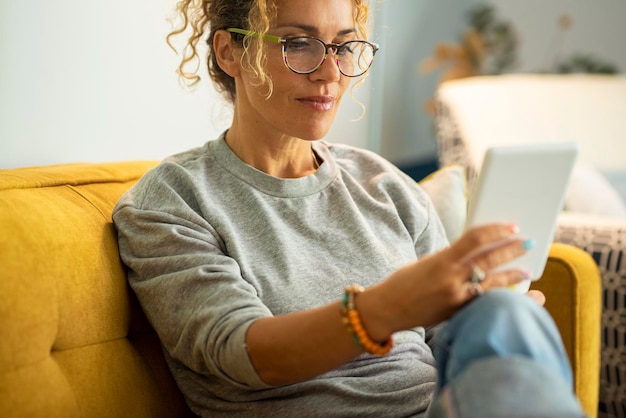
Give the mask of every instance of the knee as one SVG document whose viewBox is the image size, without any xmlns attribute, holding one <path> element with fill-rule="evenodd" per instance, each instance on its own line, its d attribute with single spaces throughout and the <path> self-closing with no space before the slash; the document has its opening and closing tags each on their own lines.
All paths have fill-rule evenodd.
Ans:
<svg viewBox="0 0 626 418">
<path fill-rule="evenodd" d="M 558 335 L 558 331 L 551 317 L 546 310 L 529 297 L 507 289 L 496 289 L 486 293 L 472 302 L 457 314 L 452 322 L 456 322 L 457 332 L 465 335 L 472 334 L 478 337 L 482 336 L 486 341 L 502 340 L 519 342 L 530 339 L 534 340 L 541 336 L 553 339 Z"/>
<path fill-rule="evenodd" d="M 477 298 L 456 314 L 447 325 L 444 335 L 449 347 L 456 352 L 458 369 L 473 359 L 495 356 L 500 357 L 519 356 L 529 358 L 555 370 L 566 378 L 571 378 L 566 355 L 556 325 L 546 310 L 529 297 L 508 289 L 490 290 Z"/>
</svg>

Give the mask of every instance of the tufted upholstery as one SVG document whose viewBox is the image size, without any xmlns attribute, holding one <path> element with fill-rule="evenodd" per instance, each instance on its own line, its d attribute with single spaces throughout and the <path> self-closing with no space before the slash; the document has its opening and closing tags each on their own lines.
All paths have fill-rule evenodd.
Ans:
<svg viewBox="0 0 626 418">
<path fill-rule="evenodd" d="M 118 255 L 116 236 L 111 220 L 111 210 L 119 196 L 154 163 L 79 164 L 12 170 L 0 170 L 0 396 L 0 415 L 7 417 L 98 417 L 106 416 L 161 417 L 184 416 L 187 412 L 186 406 L 171 377 L 163 359 L 156 336 L 147 323 L 127 286 L 124 271 Z"/>
</svg>

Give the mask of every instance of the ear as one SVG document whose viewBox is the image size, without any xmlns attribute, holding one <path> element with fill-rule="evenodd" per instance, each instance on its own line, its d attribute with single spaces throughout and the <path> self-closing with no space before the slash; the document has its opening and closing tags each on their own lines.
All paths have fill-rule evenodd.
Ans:
<svg viewBox="0 0 626 418">
<path fill-rule="evenodd" d="M 234 78 L 240 75 L 240 71 L 241 71 L 239 58 L 240 54 L 239 48 L 234 45 L 230 34 L 224 30 L 219 30 L 214 34 L 213 43 L 213 47 L 218 65 L 225 73 Z"/>
</svg>

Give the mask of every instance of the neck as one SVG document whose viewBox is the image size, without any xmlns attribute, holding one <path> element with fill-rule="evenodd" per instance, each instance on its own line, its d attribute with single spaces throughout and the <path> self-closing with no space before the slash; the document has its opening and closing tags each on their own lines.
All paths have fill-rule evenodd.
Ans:
<svg viewBox="0 0 626 418">
<path fill-rule="evenodd" d="M 260 138 L 249 139 L 241 136 L 231 129 L 226 133 L 226 142 L 235 154 L 243 161 L 249 165 L 269 175 L 280 178 L 298 178 L 313 174 L 319 167 L 319 162 L 312 149 L 311 142 L 297 138 L 282 136 L 272 140 Z"/>
</svg>

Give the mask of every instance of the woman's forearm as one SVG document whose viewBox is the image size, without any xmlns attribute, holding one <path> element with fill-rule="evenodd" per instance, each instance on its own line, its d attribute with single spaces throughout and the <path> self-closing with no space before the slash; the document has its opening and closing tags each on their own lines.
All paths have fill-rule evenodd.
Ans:
<svg viewBox="0 0 626 418">
<path fill-rule="evenodd" d="M 338 367 L 360 354 L 364 351 L 357 345 L 342 321 L 341 302 L 337 302 L 315 309 L 257 320 L 249 328 L 246 339 L 250 358 L 259 376 L 265 383 L 278 386 L 295 383 L 307 380 Z"/>
</svg>

